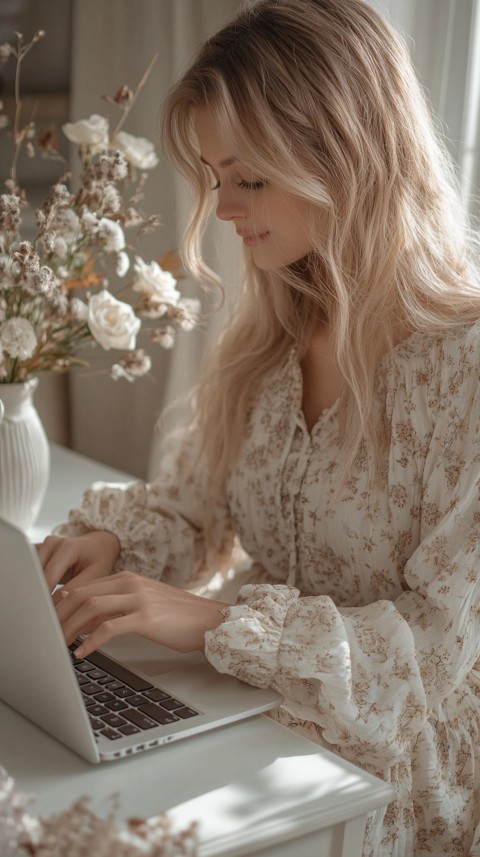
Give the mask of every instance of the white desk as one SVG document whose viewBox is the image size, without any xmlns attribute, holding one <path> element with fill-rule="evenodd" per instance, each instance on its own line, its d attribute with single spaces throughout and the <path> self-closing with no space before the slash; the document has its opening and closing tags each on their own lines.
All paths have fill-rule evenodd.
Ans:
<svg viewBox="0 0 480 857">
<path fill-rule="evenodd" d="M 71 805 L 80 795 L 90 795 L 96 812 L 106 811 L 109 795 L 119 794 L 119 817 L 154 816 L 167 809 L 176 827 L 185 828 L 192 820 L 199 820 L 200 857 L 242 857 L 360 857 L 366 813 L 389 802 L 395 796 L 391 787 L 309 741 L 298 736 L 263 715 L 139 755 L 100 766 L 91 766 L 4 704 L 0 702 L 0 761 L 16 779 L 18 787 L 37 796 L 32 812 L 47 815 Z M 55 524 L 65 519 L 68 508 L 77 504 L 83 489 L 96 479 L 127 481 L 129 476 L 52 445 L 52 477 L 49 492 L 32 536 L 39 539 Z M 112 650 L 149 674 L 155 674 L 155 645 L 138 637 L 126 637 L 112 644 Z"/>
</svg>

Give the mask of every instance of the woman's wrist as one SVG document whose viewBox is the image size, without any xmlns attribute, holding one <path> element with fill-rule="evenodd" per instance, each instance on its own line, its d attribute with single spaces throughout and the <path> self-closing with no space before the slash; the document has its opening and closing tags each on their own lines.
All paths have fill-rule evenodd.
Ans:
<svg viewBox="0 0 480 857">
<path fill-rule="evenodd" d="M 199 642 L 198 649 L 204 653 L 205 648 L 205 634 L 218 628 L 224 620 L 224 610 L 230 606 L 224 602 L 212 601 L 209 599 L 201 599 L 208 603 L 207 604 L 209 609 L 205 613 L 204 622 L 202 622 L 202 627 L 201 640 L 199 637 Z"/>
</svg>

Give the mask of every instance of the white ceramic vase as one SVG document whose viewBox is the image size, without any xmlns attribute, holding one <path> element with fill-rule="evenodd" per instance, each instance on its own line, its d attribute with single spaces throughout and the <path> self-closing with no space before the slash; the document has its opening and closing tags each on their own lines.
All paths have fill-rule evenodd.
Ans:
<svg viewBox="0 0 480 857">
<path fill-rule="evenodd" d="M 0 384 L 0 398 L 3 408 L 0 404 L 0 515 L 26 532 L 36 519 L 48 485 L 50 464 L 50 453 L 46 434 L 33 401 L 33 397 L 39 381 L 35 378 L 22 383 Z"/>
</svg>

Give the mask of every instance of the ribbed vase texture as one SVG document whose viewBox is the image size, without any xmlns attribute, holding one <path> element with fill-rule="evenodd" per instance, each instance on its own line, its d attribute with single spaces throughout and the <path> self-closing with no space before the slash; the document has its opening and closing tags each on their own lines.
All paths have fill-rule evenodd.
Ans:
<svg viewBox="0 0 480 857">
<path fill-rule="evenodd" d="M 39 381 L 35 378 L 23 383 L 0 384 L 0 399 L 3 403 L 4 409 L 3 418 L 0 411 L 0 515 L 21 529 L 25 531 L 33 524 L 37 516 L 47 488 L 49 478 L 50 456 L 46 434 L 33 401 L 33 396 Z"/>
</svg>

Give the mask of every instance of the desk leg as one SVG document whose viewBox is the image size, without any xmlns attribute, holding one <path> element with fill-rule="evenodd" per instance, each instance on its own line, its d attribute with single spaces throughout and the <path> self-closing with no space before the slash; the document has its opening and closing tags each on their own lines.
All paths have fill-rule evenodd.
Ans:
<svg viewBox="0 0 480 857">
<path fill-rule="evenodd" d="M 364 815 L 350 820 L 345 823 L 343 833 L 343 837 L 342 850 L 337 857 L 351 857 L 351 855 L 361 853 L 361 847 L 359 850 L 359 843 L 363 843 L 367 817 L 368 816 Z"/>
</svg>

